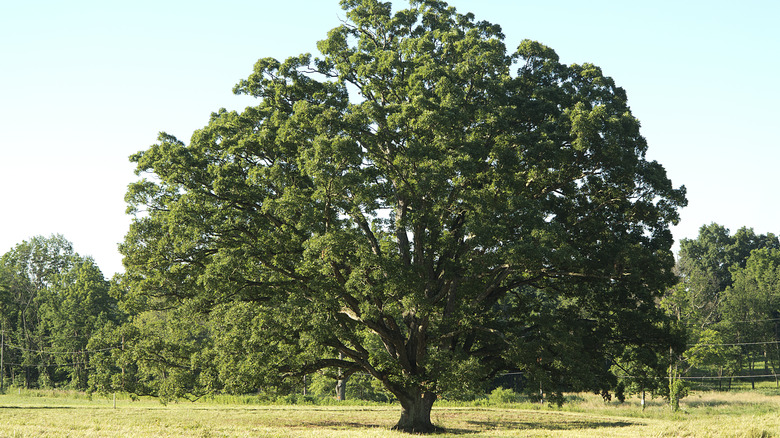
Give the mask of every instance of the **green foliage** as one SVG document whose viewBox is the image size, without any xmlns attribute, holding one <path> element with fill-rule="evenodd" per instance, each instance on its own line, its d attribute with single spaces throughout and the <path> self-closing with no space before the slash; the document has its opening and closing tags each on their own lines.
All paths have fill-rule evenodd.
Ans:
<svg viewBox="0 0 780 438">
<path fill-rule="evenodd" d="M 38 236 L 19 244 L 0 258 L 0 308 L 0 317 L 5 343 L 4 360 L 12 365 L 1 372 L 10 374 L 14 383 L 29 387 L 39 386 L 46 387 L 67 385 L 77 389 L 86 389 L 88 384 L 90 355 L 88 344 L 92 336 L 106 324 L 118 321 L 119 315 L 116 299 L 108 294 L 109 286 L 102 273 L 91 258 L 81 256 L 74 252 L 71 244 L 61 235 L 46 238 Z"/>
<path fill-rule="evenodd" d="M 725 343 L 723 337 L 720 332 L 713 329 L 706 329 L 701 332 L 699 336 L 699 342 L 691 346 L 685 353 L 685 359 L 691 367 L 701 368 L 707 365 L 726 366 L 729 359 L 735 355 L 734 352 L 735 347 L 729 347 L 724 345 Z"/>
<path fill-rule="evenodd" d="M 346 400 L 359 400 L 384 403 L 394 400 L 393 396 L 383 388 L 380 382 L 363 373 L 356 373 L 349 377 L 346 383 Z M 337 380 L 328 376 L 324 373 L 316 373 L 309 376 L 308 392 L 320 399 L 326 399 L 335 400 L 337 395 L 335 391 Z"/>
<path fill-rule="evenodd" d="M 199 397 L 213 389 L 209 385 L 211 381 L 208 369 L 211 365 L 204 356 L 208 357 L 210 337 L 205 322 L 191 317 L 191 309 L 183 307 L 171 312 L 149 311 L 136 316 L 132 322 L 138 331 L 134 340 L 135 344 L 132 349 L 138 368 L 139 380 L 147 386 L 150 392 L 159 396 L 164 400 L 172 400 L 185 397 Z"/>
<path fill-rule="evenodd" d="M 490 392 L 488 395 L 488 400 L 490 405 L 498 406 L 513 403 L 520 401 L 520 396 L 512 390 L 499 387 Z"/>
<path fill-rule="evenodd" d="M 125 337 L 129 338 L 127 331 L 128 325 L 118 326 L 112 323 L 107 323 L 98 330 L 94 332 L 89 341 L 87 348 L 93 351 L 89 361 L 93 371 L 89 377 L 89 391 L 104 394 L 116 391 L 135 393 L 137 389 L 134 384 L 134 377 L 138 367 L 126 355 Z"/>
<path fill-rule="evenodd" d="M 697 240 L 682 240 L 678 268 L 681 282 L 668 293 L 663 302 L 665 309 L 688 327 L 689 347 L 682 357 L 689 371 L 724 377 L 735 375 L 755 374 L 755 368 L 759 359 L 774 372 L 780 367 L 780 351 L 777 345 L 779 331 L 776 319 L 780 308 L 778 266 L 780 262 L 780 243 L 774 234 L 756 235 L 752 229 L 742 227 L 732 236 L 728 229 L 716 224 L 701 227 Z"/>
<path fill-rule="evenodd" d="M 625 92 L 593 65 L 562 65 L 551 48 L 525 40 L 515 52 L 507 52 L 500 27 L 459 13 L 442 1 L 413 2 L 410 9 L 391 13 L 390 5 L 372 0 L 343 0 L 347 20 L 317 44 L 322 56 L 300 55 L 283 60 L 261 59 L 234 92 L 257 97 L 257 104 L 241 112 L 217 111 L 187 144 L 163 132 L 157 144 L 132 156 L 140 179 L 129 187 L 126 199 L 135 217 L 121 247 L 127 269 L 125 308 L 139 310 L 134 324 L 150 338 L 138 338 L 139 374 L 153 376 L 160 391 L 204 387 L 203 375 L 216 376 L 233 392 L 329 369 L 348 374 L 363 372 L 378 380 L 405 407 L 399 429 L 419 432 L 432 430 L 428 414 L 437 394 L 456 393 L 460 372 L 476 392 L 478 381 L 504 370 L 524 370 L 558 392 L 565 386 L 601 390 L 615 383 L 604 361 L 630 346 L 667 347 L 674 339 L 662 324 L 649 337 L 643 336 L 663 315 L 655 310 L 655 299 L 673 282 L 670 225 L 678 220 L 677 208 L 686 204 L 684 188 L 674 188 L 659 163 L 645 159 L 647 145 L 628 107 Z M 165 328 L 175 320 L 163 313 L 185 308 L 214 336 L 201 337 L 200 326 Z M 204 341 L 214 369 L 183 358 L 203 350 Z"/>
<path fill-rule="evenodd" d="M 679 409 L 679 400 L 688 396 L 688 386 L 683 380 L 679 379 L 671 379 L 669 386 L 669 395 L 670 405 L 673 412 L 677 412 Z"/>
<path fill-rule="evenodd" d="M 619 381 L 615 388 L 615 396 L 617 400 L 621 403 L 624 403 L 626 399 L 626 386 L 624 382 L 623 381 Z"/>
<path fill-rule="evenodd" d="M 696 239 L 683 239 L 680 244 L 680 258 L 677 266 L 682 283 L 667 300 L 666 307 L 678 317 L 687 321 L 696 329 L 721 321 L 720 306 L 723 292 L 733 284 L 732 270 L 744 268 L 753 250 L 762 248 L 771 249 L 780 249 L 780 242 L 775 234 L 758 235 L 751 229 L 744 227 L 740 229 L 733 235 L 723 226 L 714 223 L 707 226 L 702 226 Z"/>
</svg>

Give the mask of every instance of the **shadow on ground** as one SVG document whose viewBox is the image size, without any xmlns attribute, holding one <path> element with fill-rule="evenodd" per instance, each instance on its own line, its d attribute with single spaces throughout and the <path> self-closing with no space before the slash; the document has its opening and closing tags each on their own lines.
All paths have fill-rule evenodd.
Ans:
<svg viewBox="0 0 780 438">
<path fill-rule="evenodd" d="M 595 421 L 579 420 L 557 421 L 510 421 L 505 420 L 501 421 L 468 421 L 468 424 L 472 424 L 479 427 L 484 430 L 487 429 L 507 429 L 520 430 L 524 429 L 533 430 L 549 430 L 553 431 L 562 430 L 575 430 L 607 428 L 624 427 L 634 426 L 635 423 L 620 421 Z"/>
<path fill-rule="evenodd" d="M 491 430 L 543 430 L 550 431 L 573 430 L 593 430 L 603 428 L 614 428 L 636 426 L 633 422 L 619 421 L 576 419 L 568 419 L 564 421 L 536 421 L 504 420 L 466 421 L 453 427 L 445 427 L 440 433 L 452 435 L 469 435 L 482 434 Z M 385 423 L 376 423 L 330 420 L 310 421 L 300 425 L 304 428 L 309 429 L 321 428 L 326 429 L 388 429 L 392 427 Z"/>
</svg>

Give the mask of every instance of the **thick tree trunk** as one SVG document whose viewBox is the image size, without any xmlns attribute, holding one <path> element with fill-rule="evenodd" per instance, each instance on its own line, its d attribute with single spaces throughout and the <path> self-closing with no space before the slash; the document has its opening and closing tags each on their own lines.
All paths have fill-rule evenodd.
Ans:
<svg viewBox="0 0 780 438">
<path fill-rule="evenodd" d="M 398 422 L 392 429 L 408 433 L 429 433 L 441 430 L 432 424 L 430 417 L 432 406 L 436 399 L 436 394 L 429 392 L 417 392 L 416 394 L 412 394 L 408 397 L 399 398 L 402 408 L 402 413 Z"/>
</svg>

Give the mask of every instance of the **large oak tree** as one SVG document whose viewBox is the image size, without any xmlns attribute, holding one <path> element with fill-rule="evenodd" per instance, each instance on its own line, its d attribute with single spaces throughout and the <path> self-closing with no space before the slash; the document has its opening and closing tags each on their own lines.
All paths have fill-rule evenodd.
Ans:
<svg viewBox="0 0 780 438">
<path fill-rule="evenodd" d="M 647 146 L 628 107 L 625 92 L 593 65 L 563 65 L 553 50 L 533 41 L 523 41 L 515 53 L 507 53 L 500 27 L 459 13 L 440 0 L 412 1 L 410 9 L 392 13 L 390 4 L 371 0 L 341 0 L 347 19 L 318 44 L 321 56 L 300 55 L 285 60 L 261 59 L 234 92 L 257 97 L 257 104 L 240 112 L 220 111 L 186 143 L 162 133 L 158 143 L 132 157 L 142 178 L 130 187 L 127 198 L 135 217 L 122 248 L 133 298 L 150 306 L 166 307 L 184 301 L 204 312 L 236 302 L 252 304 L 247 349 L 229 358 L 288 376 L 328 368 L 371 374 L 399 399 L 403 411 L 396 428 L 408 431 L 431 431 L 430 410 L 438 395 L 467 380 L 484 379 L 506 370 L 519 370 L 555 389 L 605 389 L 614 378 L 608 371 L 627 346 L 650 347 L 672 342 L 653 301 L 673 281 L 670 225 L 678 220 L 677 209 L 685 204 L 684 188 L 674 188 L 660 164 L 644 159 Z"/>
</svg>

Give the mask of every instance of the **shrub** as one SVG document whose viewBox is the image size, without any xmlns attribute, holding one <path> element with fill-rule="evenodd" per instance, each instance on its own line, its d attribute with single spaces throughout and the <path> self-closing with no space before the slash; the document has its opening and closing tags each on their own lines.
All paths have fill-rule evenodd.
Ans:
<svg viewBox="0 0 780 438">
<path fill-rule="evenodd" d="M 506 389 L 502 387 L 499 387 L 490 392 L 488 396 L 488 400 L 490 405 L 499 405 L 518 402 L 519 400 L 519 395 L 511 389 Z"/>
<path fill-rule="evenodd" d="M 670 384 L 670 391 L 669 398 L 672 411 L 677 412 L 679 409 L 679 400 L 687 396 L 688 394 L 688 388 L 686 384 L 680 379 L 673 379 Z"/>
</svg>

